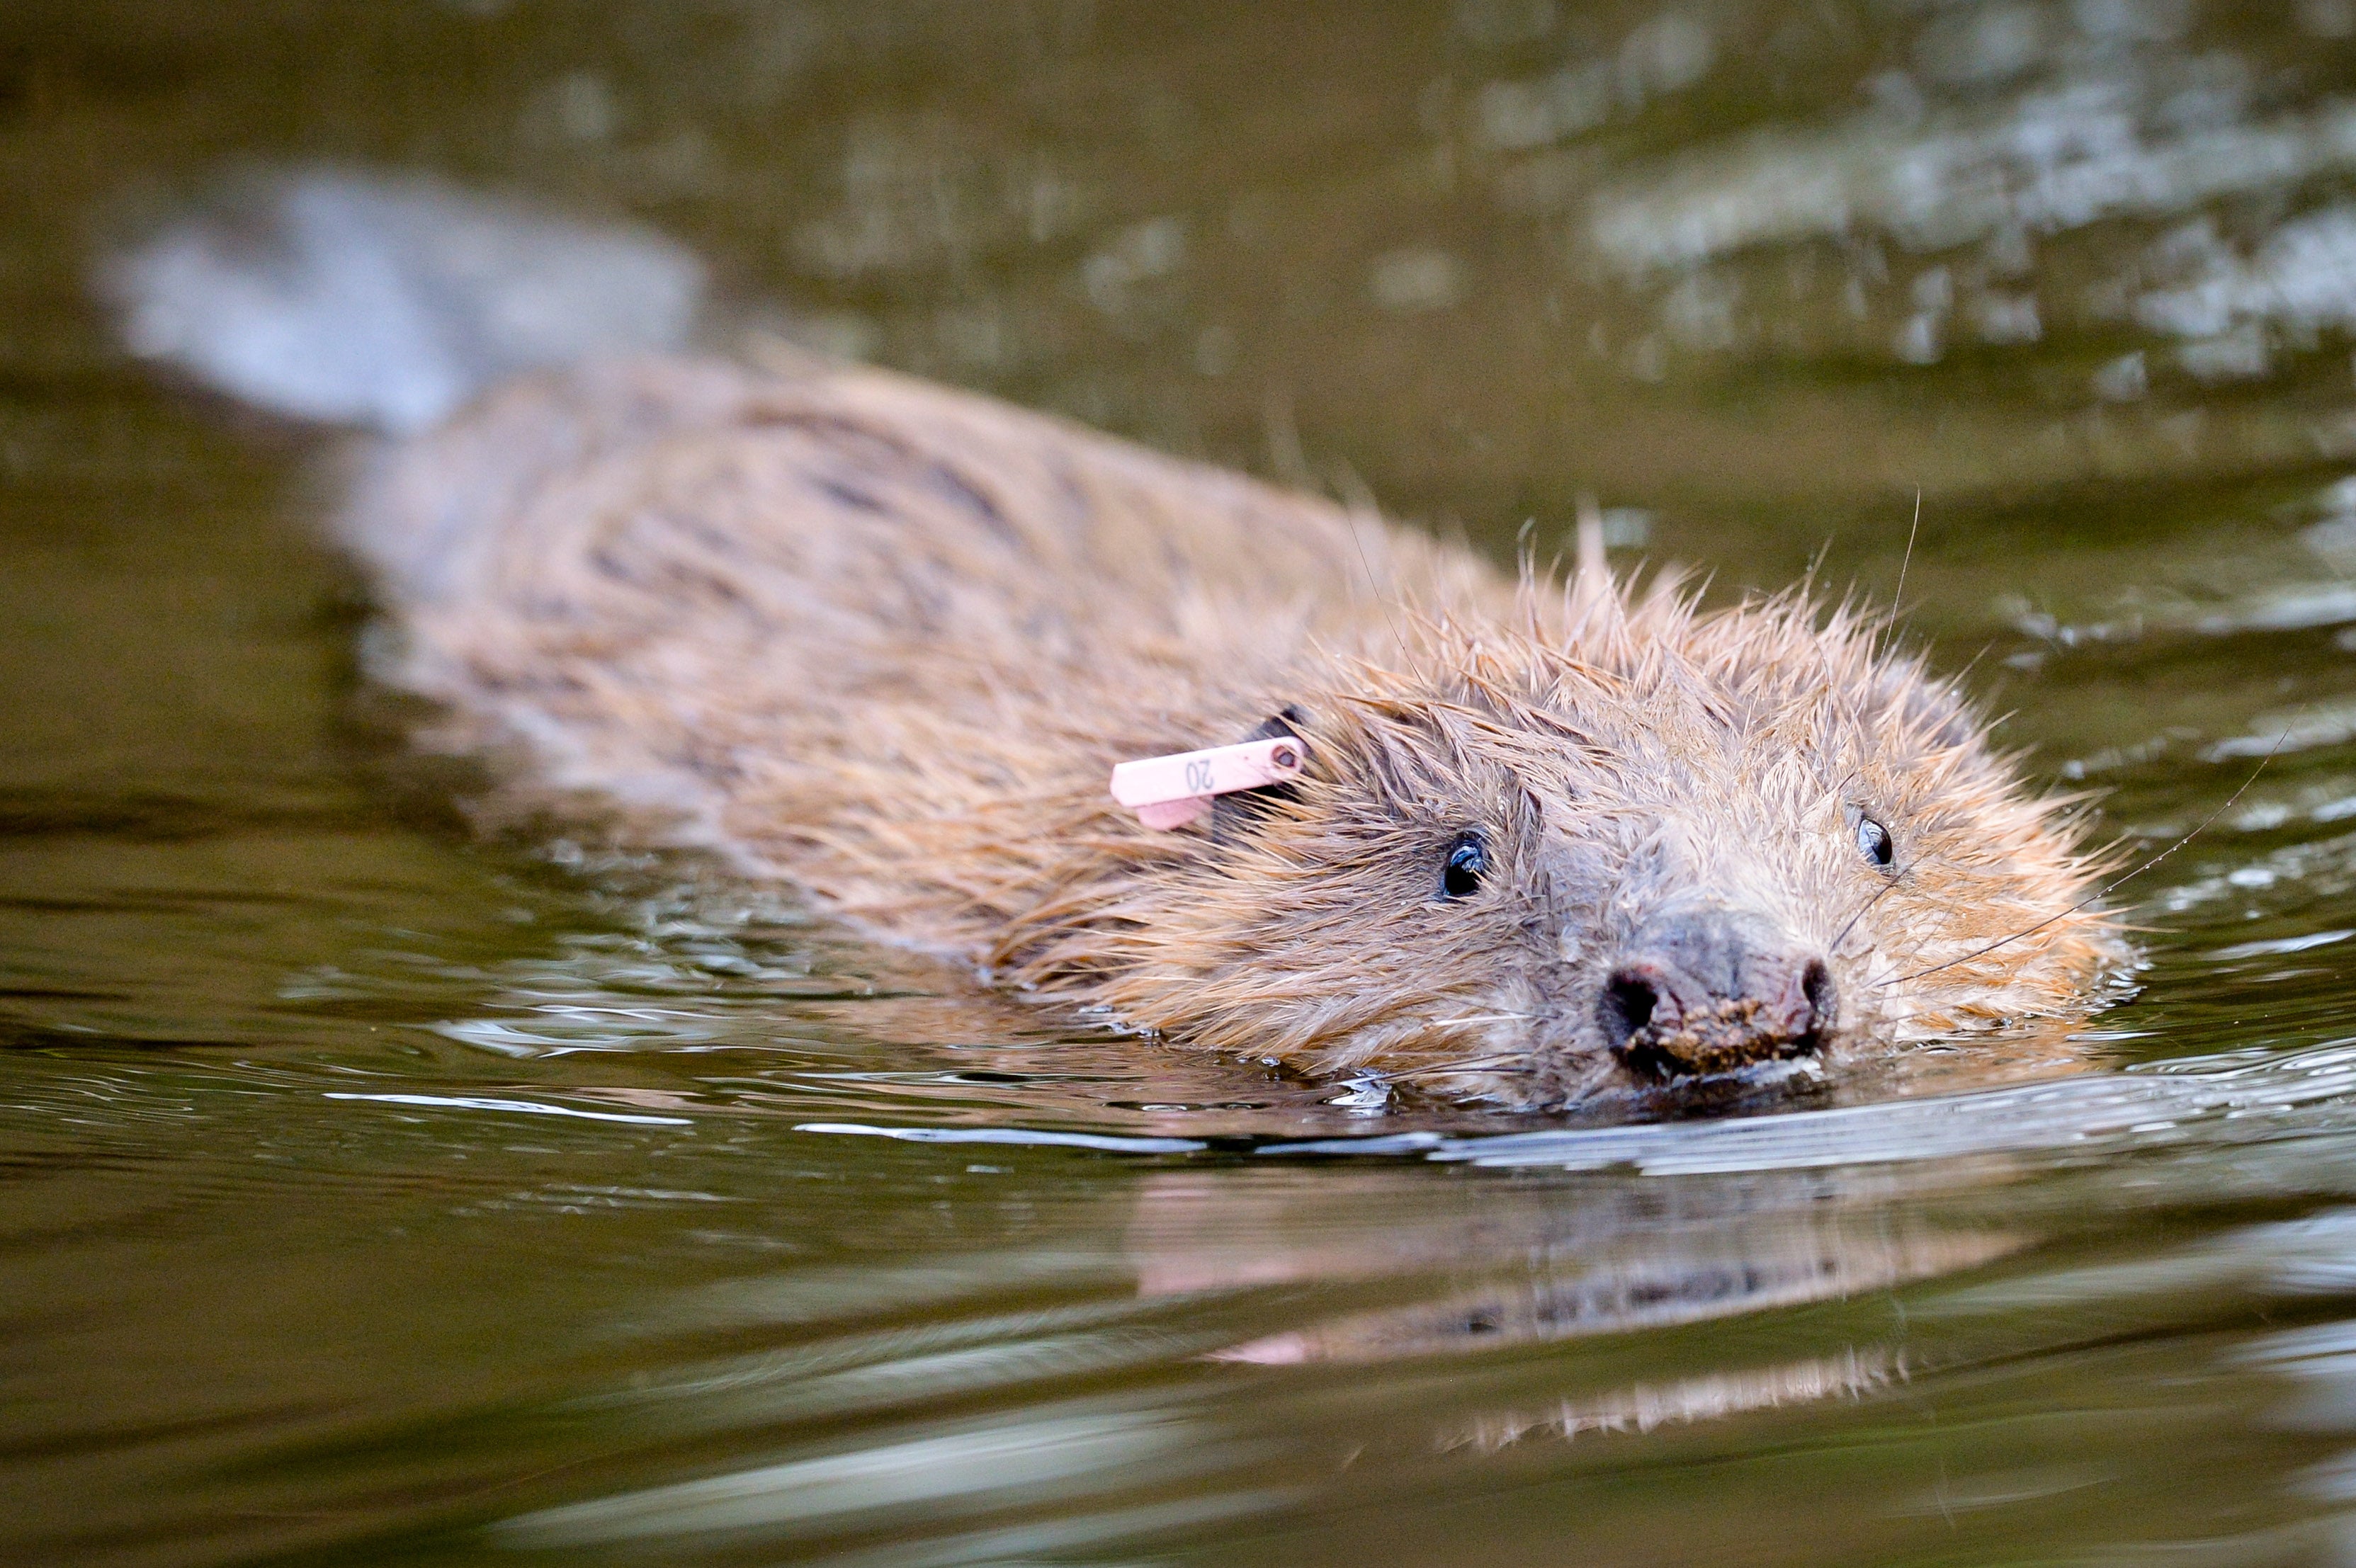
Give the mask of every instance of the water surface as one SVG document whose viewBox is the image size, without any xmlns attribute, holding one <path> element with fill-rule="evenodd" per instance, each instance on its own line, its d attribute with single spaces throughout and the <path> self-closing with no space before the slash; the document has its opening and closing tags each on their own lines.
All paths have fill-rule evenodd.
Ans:
<svg viewBox="0 0 2356 1568">
<path fill-rule="evenodd" d="M 2317 1562 L 2356 1549 L 2356 9 L 2151 0 L 1360 5 L 335 3 L 21 0 L 0 16 L 0 1555 L 40 1563 Z M 1939 1059 L 1913 1092 L 1769 1117 L 1614 1128 L 1418 1110 L 1066 1029 L 689 865 L 469 826 L 466 768 L 408 752 L 400 712 L 355 677 L 361 587 L 316 540 L 334 444 L 170 387 L 120 353 L 85 288 L 91 256 L 239 159 L 418 171 L 676 235 L 709 259 L 720 293 L 768 328 L 1295 483 L 1360 494 L 1496 551 L 1558 549 L 1580 490 L 1599 493 L 1620 555 L 1700 566 L 1725 593 L 1817 575 L 1887 599 L 1903 573 L 1909 632 L 1997 709 L 2040 780 L 2100 790 L 2104 827 L 2149 852 L 2233 804 L 2136 887 L 2151 933 L 2138 995 L 2052 1049 Z"/>
</svg>

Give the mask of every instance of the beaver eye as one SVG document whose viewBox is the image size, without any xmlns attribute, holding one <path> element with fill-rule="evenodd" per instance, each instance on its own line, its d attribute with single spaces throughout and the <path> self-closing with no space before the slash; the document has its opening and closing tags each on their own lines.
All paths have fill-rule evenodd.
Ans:
<svg viewBox="0 0 2356 1568">
<path fill-rule="evenodd" d="M 1893 865 L 1894 845 L 1890 834 L 1882 825 L 1869 817 L 1860 817 L 1856 833 L 1857 842 L 1861 852 L 1879 869 L 1887 870 Z"/>
<path fill-rule="evenodd" d="M 1442 878 L 1443 897 L 1451 900 L 1466 898 L 1477 891 L 1490 868 L 1484 841 L 1476 834 L 1467 833 L 1457 839 L 1451 847 L 1445 862 Z"/>
</svg>

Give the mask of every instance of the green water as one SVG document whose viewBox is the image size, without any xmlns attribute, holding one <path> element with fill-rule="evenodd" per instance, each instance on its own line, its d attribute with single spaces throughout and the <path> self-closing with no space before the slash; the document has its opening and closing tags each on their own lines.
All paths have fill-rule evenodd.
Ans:
<svg viewBox="0 0 2356 1568">
<path fill-rule="evenodd" d="M 2356 10 L 2172 0 L 1350 5 L 360 3 L 14 0 L 0 15 L 0 1559 L 30 1563 L 2308 1563 L 2356 1554 Z M 2247 793 L 2139 884 L 2150 967 L 2084 1037 L 2094 1072 L 2011 1082 L 1960 1053 L 1927 1093 L 1775 1117 L 1617 1129 L 1368 1113 L 1323 1090 L 1054 1028 L 691 867 L 471 831 L 466 769 L 409 755 L 397 712 L 354 674 L 365 591 L 315 539 L 333 444 L 169 387 L 119 354 L 82 282 L 94 251 L 237 158 L 417 170 L 665 229 L 710 257 L 724 292 L 805 338 L 1291 481 L 1355 490 L 1495 549 L 1557 548 L 1580 489 L 1599 492 L 1624 549 L 1772 588 L 1805 571 L 1887 598 L 1903 571 L 1912 632 L 1998 709 L 2040 778 L 2103 789 L 2104 826 L 2153 850 Z"/>
</svg>

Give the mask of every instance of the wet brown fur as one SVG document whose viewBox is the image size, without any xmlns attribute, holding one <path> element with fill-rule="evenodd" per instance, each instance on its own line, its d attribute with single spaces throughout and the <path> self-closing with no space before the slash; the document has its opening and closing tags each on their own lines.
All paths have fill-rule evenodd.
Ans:
<svg viewBox="0 0 2356 1568">
<path fill-rule="evenodd" d="M 344 536 L 380 573 L 394 641 L 381 673 L 447 705 L 458 743 L 521 750 L 530 786 L 615 803 L 643 838 L 712 848 L 750 876 L 786 879 L 864 928 L 974 962 L 994 981 L 1179 1041 L 1336 1074 L 1359 1070 L 1513 1104 L 1562 1104 L 1627 1082 L 1598 1036 L 1592 1001 L 1619 942 L 1665 900 L 1701 895 L 1763 911 L 1827 956 L 1842 1000 L 1831 1059 L 2075 1007 L 2124 951 L 2108 917 L 2084 909 L 2092 870 L 2062 807 L 2032 797 L 1954 691 L 1888 646 L 1880 623 L 1797 592 L 1711 613 L 1664 585 L 1640 597 L 1590 569 L 1565 588 L 1508 578 L 1462 547 L 986 400 L 870 368 L 646 359 L 588 367 L 503 388 L 433 435 L 385 448 L 354 490 Z M 1281 710 L 1312 745 L 1311 775 L 1287 795 L 1224 804 L 1215 819 L 1171 834 L 1145 829 L 1105 794 L 1116 761 L 1240 740 Z M 1486 836 L 1494 869 L 1472 898 L 1440 897 L 1440 863 L 1466 831 Z M 1898 844 L 1894 880 L 1858 852 L 1858 815 L 1885 823 Z"/>
</svg>

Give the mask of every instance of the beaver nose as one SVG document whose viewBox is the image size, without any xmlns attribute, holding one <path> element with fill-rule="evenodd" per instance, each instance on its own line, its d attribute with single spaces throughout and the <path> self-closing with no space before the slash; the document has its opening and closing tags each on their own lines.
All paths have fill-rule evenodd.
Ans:
<svg viewBox="0 0 2356 1568">
<path fill-rule="evenodd" d="M 1598 1022 L 1607 1044 L 1622 1062 L 1643 1076 L 1663 1081 L 1732 1070 L 1763 1061 L 1814 1054 L 1835 1020 L 1836 991 L 1823 957 L 1791 942 L 1772 923 L 1761 916 L 1717 905 L 1666 912 L 1642 926 L 1604 983 L 1598 1003 Z"/>
</svg>

